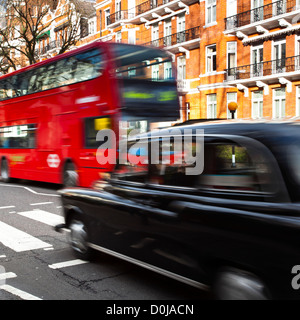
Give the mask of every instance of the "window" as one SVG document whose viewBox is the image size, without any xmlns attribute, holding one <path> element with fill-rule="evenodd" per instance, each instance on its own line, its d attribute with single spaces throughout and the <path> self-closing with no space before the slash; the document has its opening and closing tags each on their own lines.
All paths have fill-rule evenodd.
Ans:
<svg viewBox="0 0 300 320">
<path fill-rule="evenodd" d="M 128 145 L 127 160 L 124 164 L 118 163 L 116 168 L 114 172 L 114 177 L 119 180 L 130 182 L 139 183 L 145 183 L 148 178 L 148 150 L 147 146 L 148 142 L 145 142 L 145 146 L 142 142 L 139 142 L 138 146 L 133 142 L 129 142 Z M 136 161 L 129 161 L 129 157 L 136 157 Z"/>
<path fill-rule="evenodd" d="M 210 24 L 214 22 L 216 22 L 216 0 L 206 0 L 206 24 Z"/>
<path fill-rule="evenodd" d="M 122 32 L 120 31 L 118 32 L 116 32 L 116 42 L 120 43 L 121 41 L 122 43 Z"/>
<path fill-rule="evenodd" d="M 173 78 L 172 71 L 172 63 L 170 62 L 166 62 L 164 65 L 164 79 L 171 79 Z"/>
<path fill-rule="evenodd" d="M 253 77 L 263 76 L 263 45 L 259 45 L 251 48 L 251 54 L 252 68 L 251 72 Z"/>
<path fill-rule="evenodd" d="M 217 71 L 216 70 L 216 46 L 215 44 L 206 47 L 206 72 L 208 73 Z"/>
<path fill-rule="evenodd" d="M 178 80 L 185 80 L 186 78 L 186 56 L 184 55 L 177 57 L 177 76 Z"/>
<path fill-rule="evenodd" d="M 285 101 L 286 99 L 285 88 L 281 88 L 277 89 L 273 89 L 273 118 L 276 119 L 285 117 Z"/>
<path fill-rule="evenodd" d="M 251 20 L 251 23 L 263 20 L 264 18 L 264 0 L 252 0 Z"/>
<path fill-rule="evenodd" d="M 280 15 L 286 13 L 287 6 L 287 2 L 282 0 L 281 1 L 275 0 L 277 1 L 273 1 L 273 16 Z"/>
<path fill-rule="evenodd" d="M 152 42 L 154 46 L 159 46 L 159 40 L 158 42 L 159 36 L 159 26 L 158 24 L 154 24 L 152 27 Z"/>
<path fill-rule="evenodd" d="M 249 143 L 249 145 L 239 144 L 237 139 L 234 141 L 219 139 L 209 139 L 205 142 L 204 153 L 204 172 L 198 177 L 199 188 L 203 190 L 209 190 L 212 192 L 220 192 L 233 191 L 246 194 L 253 192 L 265 192 L 274 190 L 275 186 L 272 182 L 272 171 L 269 165 L 268 159 L 260 148 L 256 149 L 256 144 Z"/>
<path fill-rule="evenodd" d="M 0 81 L 0 100 L 3 100 L 55 88 L 95 78 L 101 75 L 101 69 L 103 63 L 101 53 L 96 49 L 95 49 L 72 56 L 29 71 L 8 77 Z"/>
<path fill-rule="evenodd" d="M 169 68 L 170 64 L 172 58 L 167 52 L 163 53 L 152 48 L 137 48 L 133 46 L 129 46 L 121 44 L 116 45 L 111 47 L 115 56 L 122 57 L 117 61 L 118 65 L 116 69 L 116 76 L 119 78 L 127 79 L 129 78 L 133 79 L 155 80 L 164 81 L 164 71 Z M 127 98 L 134 92 L 133 87 L 132 86 Z M 166 67 L 163 66 L 166 64 Z"/>
<path fill-rule="evenodd" d="M 36 125 L 34 124 L 28 124 L 24 125 L 19 125 L 7 127 L 1 127 L 0 130 L 0 148 L 15 148 L 22 149 L 35 148 L 36 146 Z"/>
<path fill-rule="evenodd" d="M 128 32 L 128 43 L 131 44 L 135 44 L 136 42 L 136 31 L 133 27 L 133 29 L 129 29 Z"/>
<path fill-rule="evenodd" d="M 153 65 L 152 68 L 152 80 L 159 80 L 159 65 Z"/>
<path fill-rule="evenodd" d="M 201 142 L 196 140 L 184 143 L 184 151 L 177 146 L 182 145 L 182 137 L 179 138 L 168 137 L 160 139 L 159 143 L 159 163 L 157 164 L 151 163 L 149 170 L 149 181 L 151 184 L 166 185 L 181 187 L 194 187 L 199 174 L 187 174 L 187 169 L 196 167 L 197 163 L 190 163 L 193 161 L 186 161 L 184 153 L 190 153 L 195 158 L 195 162 L 200 161 L 201 162 L 199 154 L 195 155 L 197 151 L 201 153 L 203 149 L 201 149 Z M 173 139 L 179 139 L 176 141 Z"/>
<path fill-rule="evenodd" d="M 296 36 L 295 53 L 295 70 L 300 70 L 300 36 L 298 35 Z"/>
<path fill-rule="evenodd" d="M 186 37 L 185 32 L 185 14 L 181 14 L 183 15 L 178 15 L 177 20 L 177 43 L 181 43 L 187 40 L 184 38 Z"/>
<path fill-rule="evenodd" d="M 172 32 L 171 19 L 169 19 L 164 22 L 164 46 L 170 46 L 172 44 L 171 39 L 172 41 L 171 36 Z"/>
<path fill-rule="evenodd" d="M 227 17 L 231 17 L 236 15 L 237 13 L 237 0 L 227 0 Z"/>
<path fill-rule="evenodd" d="M 107 27 L 110 23 L 110 9 L 106 9 L 104 10 L 105 22 L 105 28 L 107 28 Z"/>
<path fill-rule="evenodd" d="M 96 31 L 96 23 L 95 19 L 91 19 L 90 21 L 89 19 L 88 26 L 88 34 L 94 34 Z"/>
<path fill-rule="evenodd" d="M 259 119 L 263 118 L 263 91 L 261 90 L 253 92 L 252 93 L 252 118 L 255 119 Z"/>
<path fill-rule="evenodd" d="M 115 12 L 117 13 L 121 12 L 121 0 L 116 0 L 115 5 Z"/>
<path fill-rule="evenodd" d="M 229 69 L 229 75 L 236 73 L 234 69 L 237 65 L 237 43 L 235 42 L 228 42 L 227 45 L 227 69 Z"/>
<path fill-rule="evenodd" d="M 281 39 L 283 40 L 274 41 L 273 46 L 273 59 L 271 60 L 275 60 L 273 64 L 273 73 L 278 73 L 285 72 L 286 54 L 286 41 L 285 39 Z"/>
<path fill-rule="evenodd" d="M 210 94 L 208 95 L 207 96 L 207 119 L 212 119 L 217 118 L 217 95 L 215 94 Z"/>
<path fill-rule="evenodd" d="M 94 149 L 99 147 L 100 144 L 96 139 L 97 134 L 99 130 L 107 129 L 111 129 L 111 122 L 110 118 L 106 117 L 102 117 L 100 118 L 86 118 L 84 122 L 85 138 L 85 148 L 90 148 Z"/>
</svg>

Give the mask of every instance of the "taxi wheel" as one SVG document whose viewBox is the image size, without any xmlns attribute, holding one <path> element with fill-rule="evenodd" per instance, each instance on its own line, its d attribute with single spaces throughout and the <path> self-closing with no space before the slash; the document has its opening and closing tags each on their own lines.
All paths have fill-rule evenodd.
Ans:
<svg viewBox="0 0 300 320">
<path fill-rule="evenodd" d="M 70 238 L 70 244 L 76 257 L 82 260 L 86 260 L 88 261 L 92 260 L 92 259 L 94 255 L 94 249 L 90 248 L 88 243 L 89 239 L 87 230 L 86 226 L 80 217 L 74 216 L 71 220 L 69 224 L 69 228 L 70 232 L 69 236 Z"/>
<path fill-rule="evenodd" d="M 213 291 L 216 299 L 221 300 L 269 300 L 270 298 L 269 292 L 267 288 L 263 282 L 259 278 L 253 274 L 249 272 L 245 271 L 239 269 L 226 267 L 221 269 L 217 274 L 213 286 Z"/>
<path fill-rule="evenodd" d="M 2 159 L 1 164 L 1 180 L 6 183 L 9 182 L 10 182 L 9 167 L 8 163 L 6 159 Z"/>
<path fill-rule="evenodd" d="M 63 174 L 63 186 L 66 187 L 74 187 L 78 186 L 78 173 L 77 173 L 75 165 L 72 163 L 67 163 L 65 166 Z"/>
</svg>

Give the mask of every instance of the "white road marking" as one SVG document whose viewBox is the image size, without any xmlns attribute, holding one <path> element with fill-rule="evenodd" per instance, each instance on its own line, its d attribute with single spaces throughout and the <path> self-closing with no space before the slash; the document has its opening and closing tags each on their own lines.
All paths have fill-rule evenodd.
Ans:
<svg viewBox="0 0 300 320">
<path fill-rule="evenodd" d="M 81 259 L 77 259 L 73 260 L 57 263 L 51 265 L 47 265 L 50 267 L 48 268 L 54 269 L 58 269 L 62 268 L 67 267 L 78 265 L 88 263 L 88 261 L 80 260 Z"/>
<path fill-rule="evenodd" d="M 0 186 L 6 187 L 21 188 L 22 188 L 34 194 L 46 196 L 55 197 L 60 197 L 60 195 L 58 194 L 52 194 L 40 193 L 29 188 L 28 187 L 20 186 L 5 184 L 0 184 Z"/>
<path fill-rule="evenodd" d="M 0 276 L 0 280 L 4 280 L 17 277 L 17 276 L 16 274 L 12 272 L 7 272 L 9 273 L 1 273 Z"/>
<path fill-rule="evenodd" d="M 37 209 L 35 209 L 35 210 L 23 212 L 18 212 L 19 215 L 38 221 L 51 226 L 56 226 L 54 225 L 60 224 L 64 222 L 64 218 L 62 216 L 48 212 L 43 210 Z"/>
<path fill-rule="evenodd" d="M 31 206 L 42 205 L 49 204 L 53 204 L 53 202 L 43 202 L 39 203 L 36 203 L 30 204 Z"/>
<path fill-rule="evenodd" d="M 6 258 L 6 255 L 0 255 L 0 258 Z"/>
<path fill-rule="evenodd" d="M 1 207 L 0 208 L 1 209 L 6 209 L 11 208 L 15 208 L 15 206 L 3 206 Z"/>
<path fill-rule="evenodd" d="M 48 247 L 51 247 L 52 245 L 42 241 L 41 240 L 30 235 L 11 226 L 0 221 L 0 242 L 4 245 L 17 252 L 27 251 L 29 250 L 40 249 Z"/>
<path fill-rule="evenodd" d="M 4 290 L 14 295 L 19 297 L 24 300 L 42 300 L 42 299 L 35 296 L 26 292 L 9 285 L 5 284 L 5 285 L 0 286 L 0 289 Z"/>
</svg>

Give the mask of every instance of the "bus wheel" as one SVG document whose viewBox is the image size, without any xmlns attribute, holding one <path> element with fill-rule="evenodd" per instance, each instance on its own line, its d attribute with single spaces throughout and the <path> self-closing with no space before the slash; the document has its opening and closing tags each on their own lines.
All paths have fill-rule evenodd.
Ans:
<svg viewBox="0 0 300 320">
<path fill-rule="evenodd" d="M 64 187 L 71 187 L 78 186 L 78 174 L 76 170 L 76 168 L 74 164 L 69 162 L 65 166 L 63 174 L 63 183 Z"/>
<path fill-rule="evenodd" d="M 1 164 L 1 180 L 6 183 L 10 181 L 9 168 L 9 167 L 8 163 L 6 159 L 2 159 Z"/>
</svg>

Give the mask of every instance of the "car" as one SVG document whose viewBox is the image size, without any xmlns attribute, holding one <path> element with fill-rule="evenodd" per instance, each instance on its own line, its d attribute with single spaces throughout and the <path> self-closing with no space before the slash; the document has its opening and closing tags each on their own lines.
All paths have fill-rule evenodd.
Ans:
<svg viewBox="0 0 300 320">
<path fill-rule="evenodd" d="M 56 227 L 58 231 L 64 228 L 69 230 L 71 246 L 76 256 L 82 259 L 90 259 L 96 250 L 109 254 L 199 288 L 211 291 L 216 299 L 299 299 L 300 292 L 300 123 L 295 120 L 277 122 L 273 121 L 262 121 L 228 120 L 224 121 L 188 123 L 150 132 L 133 137 L 126 142 L 128 155 L 135 149 L 137 160 L 123 155 L 113 172 L 93 188 L 69 188 L 60 190 L 64 210 L 65 224 Z"/>
</svg>

